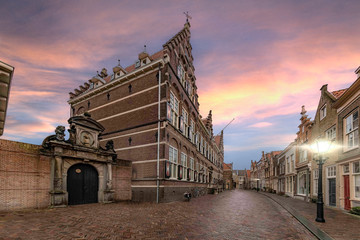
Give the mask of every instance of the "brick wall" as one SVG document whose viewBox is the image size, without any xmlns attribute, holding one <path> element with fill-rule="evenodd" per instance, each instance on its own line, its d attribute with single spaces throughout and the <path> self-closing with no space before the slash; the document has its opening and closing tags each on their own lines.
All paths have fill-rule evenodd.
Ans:
<svg viewBox="0 0 360 240">
<path fill-rule="evenodd" d="M 40 156 L 39 151 L 40 146 L 24 143 L 0 139 L 0 210 L 11 210 L 25 208 L 39 208 L 48 207 L 50 198 L 49 196 L 50 186 L 50 159 L 44 156 Z"/>
<path fill-rule="evenodd" d="M 131 163 L 130 161 L 118 160 L 118 164 L 113 166 L 113 174 L 112 172 L 113 178 L 113 188 L 115 191 L 115 195 L 114 197 L 115 201 L 130 200 L 131 200 L 132 196 L 131 185 L 131 180 L 132 168 Z"/>
</svg>

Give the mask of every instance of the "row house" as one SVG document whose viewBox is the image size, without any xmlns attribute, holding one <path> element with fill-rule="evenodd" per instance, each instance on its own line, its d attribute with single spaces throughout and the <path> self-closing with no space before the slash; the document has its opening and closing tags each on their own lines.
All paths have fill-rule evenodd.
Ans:
<svg viewBox="0 0 360 240">
<path fill-rule="evenodd" d="M 281 151 L 273 151 L 265 154 L 263 150 L 261 159 L 258 161 L 251 161 L 250 178 L 250 188 L 258 188 L 262 190 L 266 190 L 270 191 L 278 189 L 278 173 L 281 172 L 278 167 L 279 166 L 278 155 Z"/>
<path fill-rule="evenodd" d="M 295 165 L 295 170 L 297 174 L 296 181 L 295 197 L 308 200 L 310 193 L 310 182 L 311 160 L 311 153 L 308 148 L 309 144 L 309 140 L 311 137 L 311 133 L 313 122 L 308 116 L 304 106 L 302 106 L 301 116 L 300 120 L 300 124 L 298 127 L 299 131 L 297 133 L 297 137 L 295 140 L 296 144 Z"/>
<path fill-rule="evenodd" d="M 186 22 L 183 29 L 165 43 L 160 51 L 150 56 L 145 50 L 139 54 L 135 63 L 125 68 L 121 66 L 120 62 L 112 69 L 113 73 L 109 74 L 105 68 L 99 73 L 70 94 L 69 101 L 71 116 L 89 114 L 106 128 L 99 143 L 103 146 L 107 141 L 112 140 L 117 154 L 120 158 L 132 161 L 132 201 L 156 201 L 163 202 L 181 200 L 184 192 L 191 192 L 195 196 L 222 189 L 223 183 L 223 172 L 224 150 L 223 131 L 220 135 L 214 136 L 211 110 L 204 119 L 200 114 L 195 71 L 193 63 L 192 46 L 190 42 L 190 23 Z"/>
<path fill-rule="evenodd" d="M 335 174 L 336 194 L 336 205 L 344 209 L 349 210 L 350 208 L 360 206 L 360 159 L 359 136 L 359 119 L 360 97 L 360 66 L 355 72 L 357 75 L 357 80 L 347 89 L 341 94 L 333 105 L 336 110 L 337 118 L 336 138 L 338 147 L 337 150 L 338 155 L 334 165 L 330 163 L 326 170 L 327 175 L 334 176 Z"/>
</svg>

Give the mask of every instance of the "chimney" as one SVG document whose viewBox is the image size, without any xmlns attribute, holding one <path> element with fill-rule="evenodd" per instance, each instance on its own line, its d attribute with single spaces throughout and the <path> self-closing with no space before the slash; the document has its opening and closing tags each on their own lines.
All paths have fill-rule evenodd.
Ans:
<svg viewBox="0 0 360 240">
<path fill-rule="evenodd" d="M 328 90 L 327 89 L 328 84 L 326 84 L 322 86 L 320 90 L 321 90 L 322 94 L 323 93 Z"/>
<path fill-rule="evenodd" d="M 360 76 L 360 66 L 355 70 L 355 74 L 357 74 L 357 78 L 359 78 Z"/>
</svg>

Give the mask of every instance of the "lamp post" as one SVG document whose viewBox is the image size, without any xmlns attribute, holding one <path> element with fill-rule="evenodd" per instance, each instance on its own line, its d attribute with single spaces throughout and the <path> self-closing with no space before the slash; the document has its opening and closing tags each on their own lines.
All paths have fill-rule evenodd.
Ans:
<svg viewBox="0 0 360 240">
<path fill-rule="evenodd" d="M 318 182 L 318 189 L 317 210 L 317 217 L 314 221 L 321 222 L 325 222 L 323 205 L 324 205 L 323 201 L 322 182 L 322 171 L 323 165 L 325 162 L 327 158 L 324 157 L 324 154 L 328 152 L 330 148 L 332 142 L 327 140 L 321 139 L 317 139 L 311 146 L 313 152 L 317 154 L 317 158 L 316 161 L 319 167 L 318 169 L 319 173 Z"/>
</svg>

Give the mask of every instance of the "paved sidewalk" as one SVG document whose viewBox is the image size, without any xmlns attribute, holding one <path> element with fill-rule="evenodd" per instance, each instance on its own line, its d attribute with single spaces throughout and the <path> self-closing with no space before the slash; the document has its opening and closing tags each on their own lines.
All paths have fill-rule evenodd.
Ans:
<svg viewBox="0 0 360 240">
<path fill-rule="evenodd" d="M 320 223 L 315 221 L 316 215 L 316 203 L 309 203 L 301 200 L 269 193 L 259 192 L 274 200 L 285 208 L 289 208 L 294 211 L 307 219 L 309 223 L 317 227 L 328 235 L 333 239 L 356 240 L 360 240 L 360 217 L 355 216 L 348 213 L 342 210 L 334 208 L 324 206 L 324 213 L 325 223 Z"/>
</svg>

